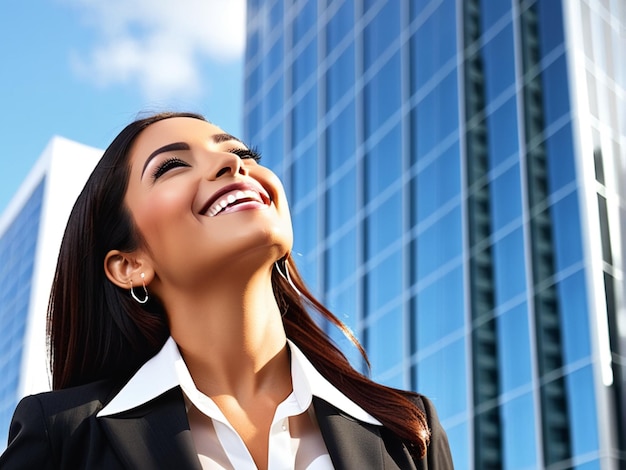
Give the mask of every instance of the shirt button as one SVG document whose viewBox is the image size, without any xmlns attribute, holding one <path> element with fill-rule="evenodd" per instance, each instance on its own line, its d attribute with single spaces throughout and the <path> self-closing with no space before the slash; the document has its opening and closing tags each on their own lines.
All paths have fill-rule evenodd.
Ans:
<svg viewBox="0 0 626 470">
<path fill-rule="evenodd" d="M 283 431 L 287 431 L 287 420 L 284 420 L 282 425 L 282 429 Z"/>
</svg>

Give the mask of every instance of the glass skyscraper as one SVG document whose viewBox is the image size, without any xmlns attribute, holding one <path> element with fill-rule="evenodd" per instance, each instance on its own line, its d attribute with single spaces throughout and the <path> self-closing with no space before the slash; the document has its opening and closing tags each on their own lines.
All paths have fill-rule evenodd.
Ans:
<svg viewBox="0 0 626 470">
<path fill-rule="evenodd" d="M 624 65 L 626 6 L 622 0 L 248 0 L 244 114 L 245 140 L 261 150 L 264 163 L 275 170 L 284 181 L 290 200 L 294 227 L 296 260 L 310 287 L 352 329 L 368 351 L 373 379 L 396 387 L 420 391 L 434 400 L 449 438 L 457 469 L 614 469 L 626 467 L 625 357 L 626 353 L 626 74 Z M 356 355 L 336 333 L 330 332 L 358 366 Z"/>
<path fill-rule="evenodd" d="M 19 399 L 25 395 L 49 389 L 45 331 L 47 304 L 62 235 L 73 204 L 93 168 L 101 155 L 101 151 L 56 136 L 51 141 L 0 218 L 0 452 L 6 447 L 10 420 Z"/>
</svg>

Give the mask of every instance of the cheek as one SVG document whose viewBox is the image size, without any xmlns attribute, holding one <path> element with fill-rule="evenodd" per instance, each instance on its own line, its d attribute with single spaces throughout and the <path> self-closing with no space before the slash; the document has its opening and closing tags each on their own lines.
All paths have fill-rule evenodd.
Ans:
<svg viewBox="0 0 626 470">
<path fill-rule="evenodd" d="M 190 194 L 179 187 L 172 188 L 163 188 L 157 193 L 148 198 L 143 199 L 133 212 L 137 227 L 142 234 L 145 240 L 150 244 L 151 239 L 154 239 L 154 235 L 165 236 L 169 233 L 174 233 L 180 226 L 180 221 L 192 216 L 191 207 L 192 200 Z"/>
</svg>

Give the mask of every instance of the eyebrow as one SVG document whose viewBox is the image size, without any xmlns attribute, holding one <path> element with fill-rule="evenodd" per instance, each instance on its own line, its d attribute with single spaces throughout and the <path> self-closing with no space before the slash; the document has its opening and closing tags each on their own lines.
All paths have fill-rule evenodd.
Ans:
<svg viewBox="0 0 626 470">
<path fill-rule="evenodd" d="M 172 143 L 159 148 L 153 152 L 148 157 L 145 162 L 142 171 L 141 176 L 142 178 L 148 165 L 153 158 L 162 153 L 173 151 L 190 150 L 189 144 L 182 142 L 178 142 Z M 223 133 L 221 134 L 216 134 L 211 136 L 212 141 L 217 144 L 224 142 L 230 141 L 234 141 L 244 144 L 241 140 L 229 134 Z"/>
<path fill-rule="evenodd" d="M 175 143 L 168 144 L 159 148 L 153 152 L 148 157 L 145 162 L 142 171 L 141 176 L 142 178 L 147 167 L 151 160 L 160 154 L 165 152 L 185 150 L 190 150 L 189 144 L 182 142 L 177 142 Z"/>
</svg>

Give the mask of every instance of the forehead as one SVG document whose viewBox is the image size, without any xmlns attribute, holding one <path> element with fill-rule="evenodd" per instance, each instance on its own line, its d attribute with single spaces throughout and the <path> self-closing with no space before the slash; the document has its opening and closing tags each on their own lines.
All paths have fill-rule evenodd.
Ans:
<svg viewBox="0 0 626 470">
<path fill-rule="evenodd" d="M 208 122 L 199 119 L 187 117 L 174 117 L 155 122 L 142 131 L 135 142 L 140 143 L 149 144 L 153 142 L 157 145 L 164 142 L 167 143 L 172 139 L 192 138 L 206 140 L 216 134 L 222 134 L 225 132 L 218 127 Z"/>
<path fill-rule="evenodd" d="M 185 142 L 191 144 L 195 142 L 209 142 L 213 135 L 225 133 L 222 129 L 208 122 L 198 119 L 186 117 L 174 117 L 159 121 L 150 125 L 141 132 L 137 137 L 132 147 L 130 155 L 132 160 L 146 156 L 156 149 L 168 144 L 179 142 Z"/>
</svg>

